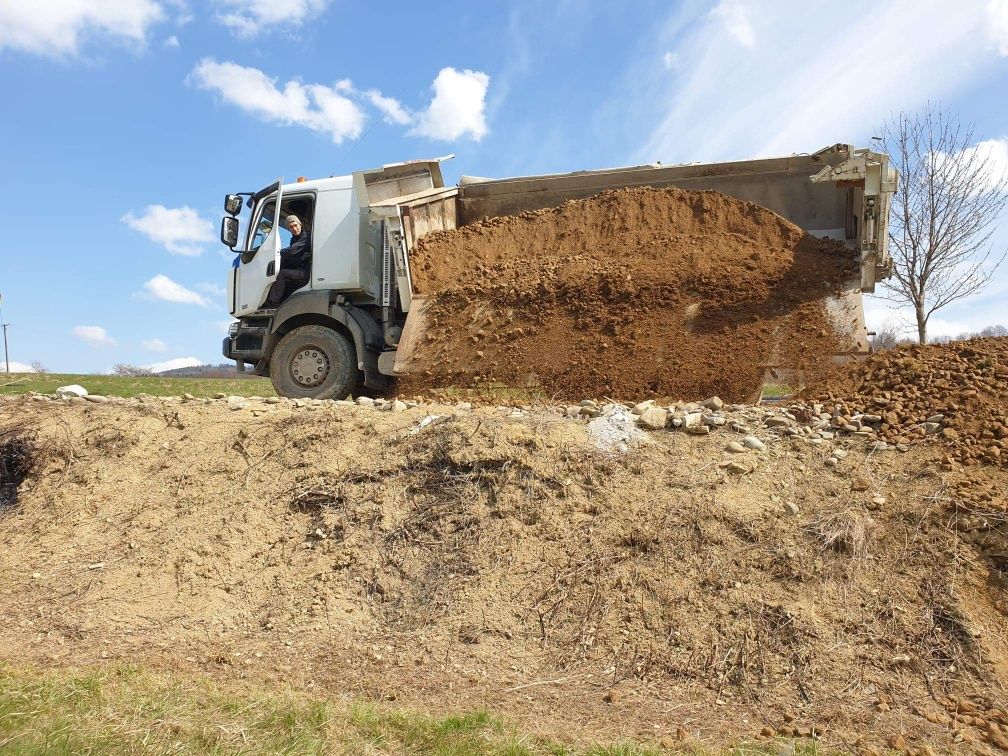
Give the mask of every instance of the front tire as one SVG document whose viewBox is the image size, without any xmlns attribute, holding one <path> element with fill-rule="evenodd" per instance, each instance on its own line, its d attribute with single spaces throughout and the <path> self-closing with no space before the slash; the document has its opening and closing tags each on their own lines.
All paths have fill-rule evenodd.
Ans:
<svg viewBox="0 0 1008 756">
<path fill-rule="evenodd" d="M 357 358 L 352 342 L 344 335 L 324 326 L 316 325 L 307 325 L 293 329 L 281 339 L 270 360 L 270 377 L 276 392 L 282 396 L 293 398 L 342 399 L 351 394 L 362 382 L 362 373 L 357 368 Z"/>
</svg>

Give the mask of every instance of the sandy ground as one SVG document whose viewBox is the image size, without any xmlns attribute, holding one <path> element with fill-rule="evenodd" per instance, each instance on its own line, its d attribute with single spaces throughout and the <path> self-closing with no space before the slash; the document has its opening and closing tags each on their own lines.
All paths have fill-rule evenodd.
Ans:
<svg viewBox="0 0 1008 756">
<path fill-rule="evenodd" d="M 969 499 L 978 486 L 1006 491 L 1008 471 L 990 466 L 941 470 L 945 441 L 930 435 L 903 452 L 878 450 L 854 434 L 815 443 L 785 434 L 769 420 L 783 412 L 726 405 L 708 436 L 661 429 L 631 439 L 627 451 L 601 448 L 588 418 L 566 418 L 562 408 L 475 407 L 429 404 L 385 410 L 345 403 L 255 400 L 235 411 L 224 401 L 153 400 L 59 401 L 22 397 L 0 401 L 0 445 L 5 463 L 0 516 L 0 648 L 5 661 L 64 667 L 122 661 L 159 668 L 193 670 L 223 679 L 248 678 L 333 694 L 398 701 L 438 712 L 486 706 L 540 730 L 581 739 L 624 735 L 712 745 L 776 733 L 820 737 L 824 744 L 868 752 L 891 747 L 992 750 L 1007 743 L 1008 629 L 1005 580 L 1006 519 L 995 498 Z M 729 453 L 725 446 L 744 434 L 761 438 L 766 449 Z"/>
</svg>

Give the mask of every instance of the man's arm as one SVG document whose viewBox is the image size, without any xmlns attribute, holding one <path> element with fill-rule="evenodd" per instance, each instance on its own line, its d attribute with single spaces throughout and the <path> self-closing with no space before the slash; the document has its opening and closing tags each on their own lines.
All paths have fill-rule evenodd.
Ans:
<svg viewBox="0 0 1008 756">
<path fill-rule="evenodd" d="M 289 247 L 281 249 L 280 252 L 282 262 L 299 263 L 303 260 L 303 256 L 308 244 L 308 238 L 307 234 L 303 234 L 296 238 Z"/>
</svg>

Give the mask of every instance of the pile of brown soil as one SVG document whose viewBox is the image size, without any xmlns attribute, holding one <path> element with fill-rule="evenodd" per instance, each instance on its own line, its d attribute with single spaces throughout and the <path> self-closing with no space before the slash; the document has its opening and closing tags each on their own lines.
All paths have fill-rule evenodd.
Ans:
<svg viewBox="0 0 1008 756">
<path fill-rule="evenodd" d="M 452 231 L 432 233 L 422 238 L 411 257 L 416 288 L 433 299 L 424 339 L 418 348 L 414 381 L 424 387 L 494 383 L 539 387 L 544 394 L 573 399 L 588 397 L 700 399 L 714 394 L 731 401 L 744 401 L 758 392 L 768 364 L 821 373 L 832 355 L 851 349 L 850 340 L 837 334 L 850 330 L 850 317 L 840 324 L 826 312 L 825 299 L 857 284 L 857 264 L 850 249 L 839 243 L 815 238 L 768 209 L 714 192 L 639 188 L 613 191 L 551 209 L 482 221 Z"/>
<path fill-rule="evenodd" d="M 393 413 L 331 402 L 302 408 L 252 400 L 250 409 L 231 413 L 225 402 L 47 403 L 25 399 L 0 403 L 0 435 L 31 427 L 35 462 L 18 488 L 17 503 L 0 514 L 0 659 L 22 663 L 82 666 L 112 662 L 198 670 L 225 679 L 246 677 L 357 696 L 385 698 L 435 711 L 487 708 L 582 738 L 686 738 L 681 747 L 703 749 L 754 737 L 818 735 L 824 746 L 868 752 L 902 742 L 950 751 L 1004 738 L 1008 651 L 1003 592 L 986 557 L 951 526 L 943 504 L 949 490 L 923 449 L 882 455 L 851 445 L 844 463 L 827 472 L 822 464 L 833 442 L 815 448 L 796 438 L 769 441 L 766 452 L 752 452 L 747 474 L 730 474 L 720 467 L 726 431 L 702 436 L 660 432 L 630 454 L 599 453 L 583 425 L 541 412 L 514 420 L 499 410 L 428 405 Z M 973 468 L 1003 489 L 1008 470 Z"/>
<path fill-rule="evenodd" d="M 880 435 L 887 440 L 897 442 L 923 438 L 932 432 L 949 443 L 952 459 L 965 464 L 984 462 L 1008 466 L 1008 337 L 972 339 L 943 345 L 905 346 L 875 354 L 863 362 L 855 363 L 816 392 L 818 398 L 846 414 L 871 413 L 881 417 Z"/>
</svg>

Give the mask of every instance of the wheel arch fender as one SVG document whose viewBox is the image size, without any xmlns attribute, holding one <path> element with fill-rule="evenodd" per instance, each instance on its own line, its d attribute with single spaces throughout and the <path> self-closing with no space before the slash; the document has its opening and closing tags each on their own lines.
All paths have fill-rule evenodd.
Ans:
<svg viewBox="0 0 1008 756">
<path fill-rule="evenodd" d="M 310 291 L 292 295 L 277 309 L 263 347 L 262 357 L 256 371 L 265 370 L 276 347 L 283 336 L 295 328 L 305 325 L 319 325 L 328 327 L 349 337 L 354 345 L 358 369 L 364 371 L 366 376 L 376 369 L 377 353 L 381 351 L 383 340 L 381 329 L 370 315 L 357 307 L 330 302 L 330 291 Z"/>
</svg>

